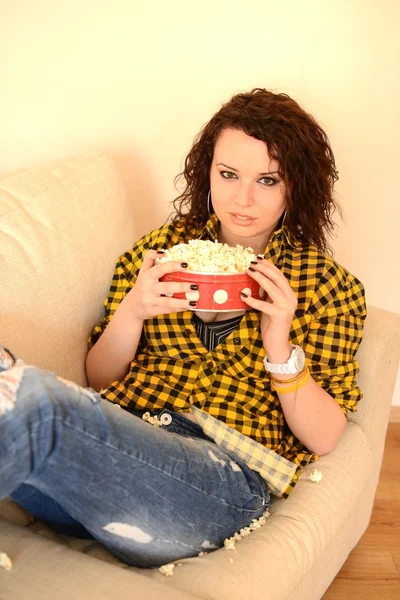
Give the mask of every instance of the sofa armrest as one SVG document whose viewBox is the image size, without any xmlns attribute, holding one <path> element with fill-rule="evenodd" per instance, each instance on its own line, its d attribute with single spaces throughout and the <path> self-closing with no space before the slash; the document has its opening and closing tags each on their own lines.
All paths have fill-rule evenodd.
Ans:
<svg viewBox="0 0 400 600">
<path fill-rule="evenodd" d="M 400 355 L 400 315 L 369 305 L 363 339 L 357 357 L 360 367 L 358 382 L 364 392 L 364 398 L 360 401 L 357 413 L 349 413 L 349 420 L 358 424 L 364 431 L 374 453 L 382 454 L 398 367 Z"/>
</svg>

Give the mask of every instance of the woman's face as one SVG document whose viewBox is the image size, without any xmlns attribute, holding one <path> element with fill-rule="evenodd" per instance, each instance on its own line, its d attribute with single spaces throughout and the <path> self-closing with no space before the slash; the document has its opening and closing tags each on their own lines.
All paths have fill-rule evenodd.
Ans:
<svg viewBox="0 0 400 600">
<path fill-rule="evenodd" d="M 241 130 L 224 129 L 216 141 L 210 175 L 211 199 L 216 214 L 220 222 L 218 241 L 234 245 L 239 244 L 252 247 L 256 253 L 264 252 L 270 236 L 276 227 L 285 209 L 285 185 L 278 172 L 278 162 L 270 157 L 265 143 L 248 135 Z"/>
</svg>

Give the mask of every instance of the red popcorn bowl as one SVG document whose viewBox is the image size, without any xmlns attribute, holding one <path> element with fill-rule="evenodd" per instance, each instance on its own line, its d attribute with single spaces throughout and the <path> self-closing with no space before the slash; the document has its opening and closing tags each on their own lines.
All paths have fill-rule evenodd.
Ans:
<svg viewBox="0 0 400 600">
<path fill-rule="evenodd" d="M 161 277 L 159 281 L 180 282 L 190 283 L 198 285 L 198 290 L 181 293 L 170 294 L 171 297 L 198 301 L 194 310 L 199 311 L 228 312 L 251 308 L 242 299 L 240 295 L 242 292 L 257 299 L 263 299 L 265 292 L 254 279 L 244 272 L 240 273 L 205 273 L 189 271 L 190 272 L 174 272 Z"/>
</svg>

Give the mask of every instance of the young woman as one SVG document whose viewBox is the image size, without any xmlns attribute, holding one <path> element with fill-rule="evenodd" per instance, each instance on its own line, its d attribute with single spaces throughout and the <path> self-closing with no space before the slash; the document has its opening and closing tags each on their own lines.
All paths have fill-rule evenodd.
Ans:
<svg viewBox="0 0 400 600">
<path fill-rule="evenodd" d="M 83 389 L 48 372 L 24 365 L 5 348 L 0 351 L 0 498 L 8 495 L 56 530 L 97 539 L 125 563 L 149 568 L 220 547 L 223 541 L 264 513 L 272 494 L 287 498 L 306 464 L 333 450 L 346 424 L 347 410 L 355 410 L 362 395 L 354 380 L 359 368 L 355 359 L 366 314 L 363 285 L 330 257 L 327 236 L 332 228 L 333 187 L 338 175 L 327 136 L 314 119 L 287 95 L 256 89 L 233 97 L 204 125 L 187 157 L 182 175 L 186 188 L 174 203 L 175 214 L 168 223 L 146 235 L 118 259 L 106 304 L 104 320 L 91 331 L 86 366 L 89 388 Z M 264 301 L 244 296 L 248 309 L 229 314 L 196 312 L 196 300 L 171 298 L 172 293 L 195 291 L 196 285 L 159 281 L 166 273 L 187 269 L 186 263 L 155 262 L 168 247 L 197 238 L 251 247 L 258 256 L 248 271 L 266 293 Z"/>
</svg>

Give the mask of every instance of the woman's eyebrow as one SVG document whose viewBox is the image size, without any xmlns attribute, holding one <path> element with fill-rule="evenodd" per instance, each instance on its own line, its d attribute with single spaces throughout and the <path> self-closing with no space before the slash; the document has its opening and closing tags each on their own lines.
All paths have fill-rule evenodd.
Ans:
<svg viewBox="0 0 400 600">
<path fill-rule="evenodd" d="M 217 163 L 216 167 L 217 166 L 222 166 L 232 171 L 238 172 L 238 170 L 223 163 Z M 274 174 L 279 174 L 279 171 L 273 171 L 271 172 L 259 173 L 258 176 L 266 176 Z"/>
</svg>

